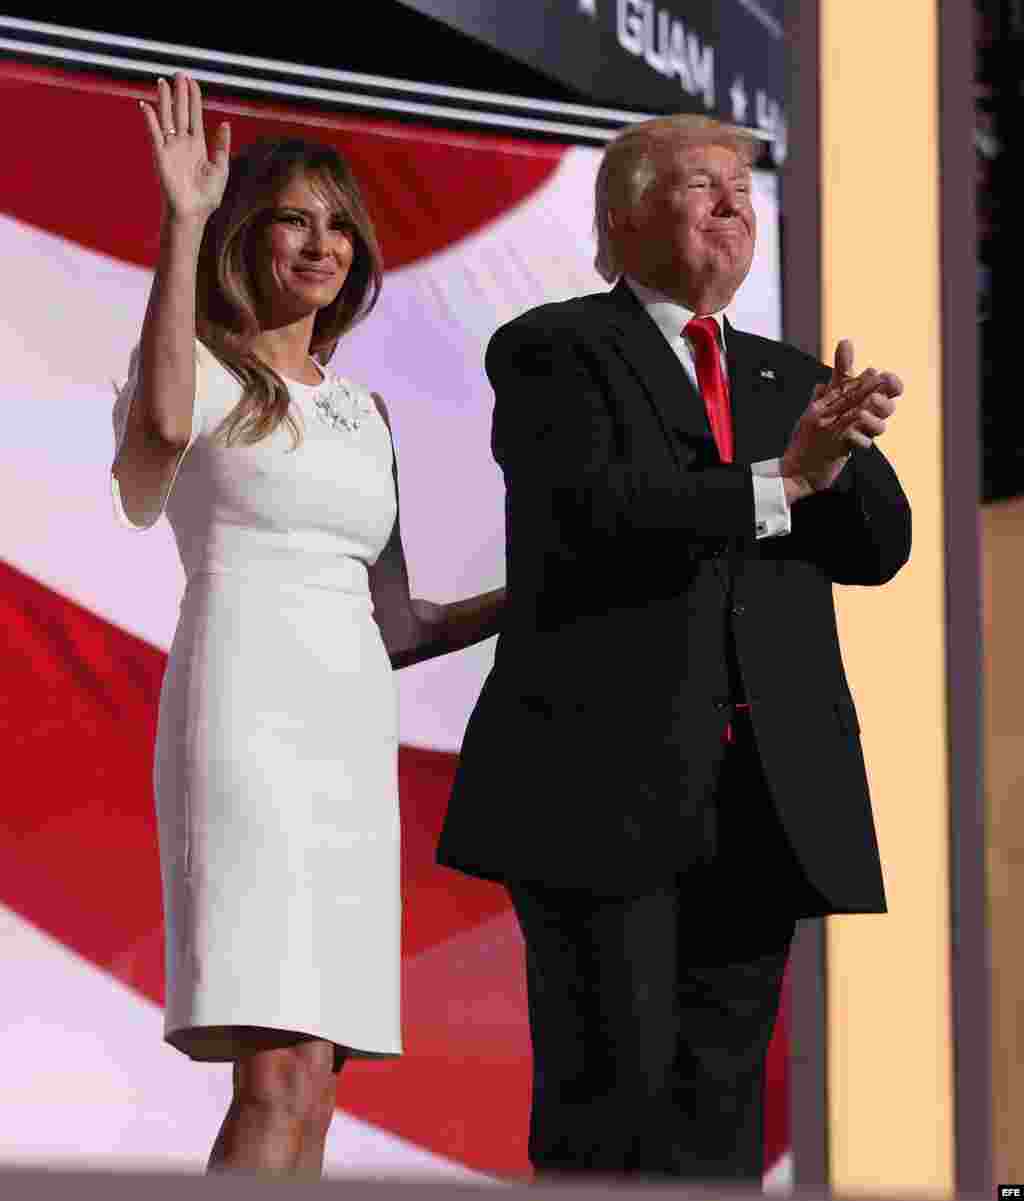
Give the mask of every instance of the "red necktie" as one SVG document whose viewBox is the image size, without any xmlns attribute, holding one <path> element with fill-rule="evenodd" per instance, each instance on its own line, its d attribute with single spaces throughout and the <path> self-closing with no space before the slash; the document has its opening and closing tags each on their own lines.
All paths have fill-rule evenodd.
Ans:
<svg viewBox="0 0 1024 1201">
<path fill-rule="evenodd" d="M 733 459 L 733 433 L 728 384 L 723 372 L 719 347 L 717 322 L 711 317 L 699 317 L 691 320 L 682 331 L 689 337 L 694 350 L 699 388 L 704 400 L 711 429 L 722 463 L 731 463 Z M 725 730 L 724 741 L 730 745 L 734 740 L 733 724 L 730 720 Z M 749 705 L 737 702 L 734 709 L 748 709 Z"/>
<path fill-rule="evenodd" d="M 733 459 L 733 434 L 728 385 L 722 367 L 718 338 L 718 326 L 713 317 L 698 317 L 691 320 L 682 331 L 690 340 L 694 350 L 699 388 L 704 401 L 712 433 L 722 462 L 731 463 Z"/>
</svg>

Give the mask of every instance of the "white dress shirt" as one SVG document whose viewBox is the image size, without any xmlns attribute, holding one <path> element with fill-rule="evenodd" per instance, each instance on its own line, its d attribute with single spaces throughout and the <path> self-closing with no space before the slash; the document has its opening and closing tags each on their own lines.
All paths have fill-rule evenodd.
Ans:
<svg viewBox="0 0 1024 1201">
<path fill-rule="evenodd" d="M 695 354 L 691 341 L 681 333 L 695 314 L 683 306 L 627 276 L 626 281 L 636 297 L 665 337 L 700 396 Z M 769 459 L 752 464 L 755 511 L 755 537 L 759 539 L 790 534 L 791 518 L 778 459 Z M 716 324 L 723 374 L 728 378 L 727 361 L 724 342 L 723 310 L 710 315 Z"/>
</svg>

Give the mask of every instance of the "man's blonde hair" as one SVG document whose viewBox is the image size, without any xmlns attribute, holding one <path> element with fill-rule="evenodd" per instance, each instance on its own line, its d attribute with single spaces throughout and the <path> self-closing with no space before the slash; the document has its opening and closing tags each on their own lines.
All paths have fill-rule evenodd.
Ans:
<svg viewBox="0 0 1024 1201">
<path fill-rule="evenodd" d="M 597 240 L 596 269 L 608 282 L 614 282 L 622 273 L 611 237 L 610 216 L 613 210 L 632 209 L 657 177 L 656 151 L 672 144 L 719 145 L 732 150 L 751 167 L 763 149 L 760 139 L 750 132 L 709 117 L 693 114 L 678 114 L 653 118 L 627 127 L 614 137 L 606 147 L 596 180 L 594 227 Z"/>
</svg>

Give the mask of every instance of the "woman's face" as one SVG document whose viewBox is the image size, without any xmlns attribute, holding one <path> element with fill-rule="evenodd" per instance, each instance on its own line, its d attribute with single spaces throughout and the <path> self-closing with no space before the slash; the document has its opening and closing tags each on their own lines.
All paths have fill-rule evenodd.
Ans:
<svg viewBox="0 0 1024 1201">
<path fill-rule="evenodd" d="M 257 287 L 265 318 L 273 323 L 300 319 L 329 306 L 336 298 L 344 285 L 354 257 L 355 234 L 351 221 L 318 178 L 299 173 L 292 178 L 275 197 L 262 231 L 255 271 Z"/>
</svg>

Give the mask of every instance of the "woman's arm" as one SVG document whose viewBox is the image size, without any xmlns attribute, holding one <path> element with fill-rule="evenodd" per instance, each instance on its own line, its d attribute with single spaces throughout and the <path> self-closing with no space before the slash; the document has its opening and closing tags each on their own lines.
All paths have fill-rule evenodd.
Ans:
<svg viewBox="0 0 1024 1201">
<path fill-rule="evenodd" d="M 439 604 L 411 596 L 406 563 L 397 517 L 391 537 L 380 557 L 368 570 L 375 617 L 394 669 L 398 669 L 468 647 L 495 635 L 499 632 L 506 594 L 503 588 L 447 604 Z"/>
<path fill-rule="evenodd" d="M 196 82 L 178 74 L 173 89 L 162 79 L 158 81 L 159 115 L 149 104 L 141 104 L 149 131 L 164 203 L 159 257 L 140 338 L 138 367 L 125 428 L 113 468 L 127 516 L 136 524 L 148 524 L 173 475 L 179 457 L 190 441 L 196 383 L 195 344 L 195 300 L 198 254 L 206 222 L 221 200 L 228 175 L 229 132 L 225 124 L 218 131 L 213 162 L 208 161 L 199 88 Z"/>
<path fill-rule="evenodd" d="M 499 633 L 506 600 L 506 588 L 500 588 L 479 595 L 446 604 L 438 604 L 412 597 L 410 603 L 417 622 L 417 642 L 398 654 L 392 654 L 392 663 L 396 669 L 469 647 Z"/>
<path fill-rule="evenodd" d="M 369 569 L 369 580 L 375 615 L 393 667 L 398 669 L 473 645 L 498 633 L 505 602 L 505 589 L 501 588 L 476 596 L 447 604 L 438 604 L 411 596 L 406 559 L 401 535 L 399 506 L 388 543 L 377 560 Z M 382 398 L 374 393 L 374 402 L 390 430 L 390 421 Z M 397 505 L 398 497 L 397 459 L 392 466 Z"/>
</svg>

